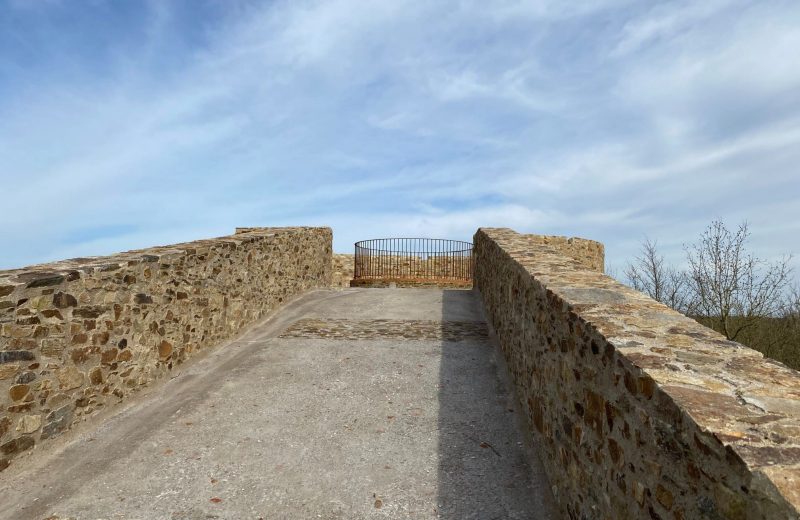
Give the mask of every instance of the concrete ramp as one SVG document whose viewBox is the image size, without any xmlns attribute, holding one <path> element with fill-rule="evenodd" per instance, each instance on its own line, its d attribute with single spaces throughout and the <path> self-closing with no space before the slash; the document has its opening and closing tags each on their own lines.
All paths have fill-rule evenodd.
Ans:
<svg viewBox="0 0 800 520">
<path fill-rule="evenodd" d="M 191 364 L 170 381 L 147 390 L 147 395 L 96 425 L 67 433 L 60 448 L 23 459 L 1 475 L 0 519 L 71 519 L 356 519 L 361 518 L 556 519 L 546 478 L 523 432 L 502 362 L 492 343 L 478 301 L 472 291 L 425 289 L 349 289 L 341 291 L 314 291 L 292 303 L 236 341 Z"/>
</svg>

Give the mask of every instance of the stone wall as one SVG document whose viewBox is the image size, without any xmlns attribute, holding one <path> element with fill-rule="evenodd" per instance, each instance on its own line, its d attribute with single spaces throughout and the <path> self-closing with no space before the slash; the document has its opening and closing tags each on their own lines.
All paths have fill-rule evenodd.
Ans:
<svg viewBox="0 0 800 520">
<path fill-rule="evenodd" d="M 581 238 L 544 235 L 537 235 L 525 234 L 526 240 L 531 244 L 548 246 L 560 254 L 576 260 L 583 268 L 599 272 L 604 272 L 604 245 L 596 241 Z"/>
<path fill-rule="evenodd" d="M 564 517 L 574 519 L 797 519 L 800 506 L 800 374 L 720 335 L 562 254 L 545 240 L 506 229 L 480 229 L 475 236 L 476 273 L 475 281 L 512 373 L 518 397 L 541 447 L 541 457 Z"/>
<path fill-rule="evenodd" d="M 332 279 L 331 286 L 336 287 L 345 288 L 350 287 L 350 283 L 353 278 L 354 272 L 354 254 L 333 254 L 332 259 Z"/>
<path fill-rule="evenodd" d="M 232 337 L 298 293 L 311 288 L 331 285 L 331 230 L 327 228 L 252 228 L 232 236 L 124 253 L 108 257 L 71 260 L 0 272 L 0 470 L 5 469 L 14 457 L 104 408 L 112 406 L 171 370 L 202 349 L 206 349 Z"/>
</svg>

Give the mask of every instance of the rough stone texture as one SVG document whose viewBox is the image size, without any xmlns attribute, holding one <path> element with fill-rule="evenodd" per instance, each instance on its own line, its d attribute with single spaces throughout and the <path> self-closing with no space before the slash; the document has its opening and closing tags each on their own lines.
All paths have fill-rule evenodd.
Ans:
<svg viewBox="0 0 800 520">
<path fill-rule="evenodd" d="M 467 332 L 476 327 L 486 330 L 479 302 L 473 291 L 342 289 L 310 291 L 230 343 L 145 390 L 141 399 L 132 400 L 98 428 L 77 436 L 78 428 L 57 440 L 64 448 L 39 453 L 1 474 L 0 520 L 80 519 L 200 520 L 205 519 L 348 519 L 555 520 L 552 498 L 541 464 L 531 453 L 500 352 L 486 335 Z M 354 328 L 381 331 L 400 320 L 413 324 L 414 337 L 329 337 L 319 333 L 305 337 L 279 337 L 299 319 L 322 323 L 354 321 Z M 464 333 L 450 339 L 427 335 L 432 323 L 471 324 Z"/>
<path fill-rule="evenodd" d="M 0 423 L 19 426 L 0 428 L 0 469 L 6 467 L 13 456 L 34 446 L 41 439 L 55 436 L 103 408 L 116 403 L 170 371 L 196 352 L 227 340 L 293 296 L 312 287 L 328 287 L 331 277 L 331 232 L 329 228 L 254 228 L 233 236 L 123 253 L 108 257 L 82 258 L 0 272 Z"/>
<path fill-rule="evenodd" d="M 332 280 L 331 287 L 340 287 L 344 288 L 349 287 L 354 274 L 354 254 L 332 254 Z"/>
<path fill-rule="evenodd" d="M 576 260 L 583 268 L 599 272 L 604 272 L 604 245 L 599 242 L 582 238 L 544 235 L 538 235 L 526 234 L 525 237 L 530 244 L 543 245 L 548 247 L 563 255 Z"/>
<path fill-rule="evenodd" d="M 443 321 L 421 320 L 379 319 L 374 320 L 320 319 L 309 318 L 298 321 L 283 333 L 281 337 L 323 338 L 336 339 L 354 339 L 352 340 L 387 338 L 402 340 L 435 340 L 458 341 L 465 338 L 477 338 L 488 339 L 488 331 L 483 321 Z"/>
<path fill-rule="evenodd" d="M 362 256 L 354 264 L 354 277 L 350 284 L 351 287 L 412 287 L 471 288 L 472 256 L 432 256 L 426 257 L 410 255 L 383 255 L 377 254 L 373 256 Z"/>
<path fill-rule="evenodd" d="M 472 280 L 438 279 L 421 278 L 423 274 L 429 269 L 440 269 L 447 275 L 449 264 L 440 260 L 427 260 L 402 258 L 397 261 L 398 274 L 402 272 L 402 276 L 393 276 L 377 279 L 370 278 L 354 280 L 355 254 L 334 254 L 333 259 L 331 287 L 362 287 L 385 288 L 392 286 L 409 288 L 414 287 L 421 288 L 425 287 L 432 288 L 472 288 Z M 601 250 L 601 266 L 602 264 L 602 248 Z"/>
<path fill-rule="evenodd" d="M 540 441 L 542 459 L 564 517 L 575 519 L 659 518 L 664 519 L 797 519 L 800 505 L 800 374 L 739 344 L 727 341 L 721 335 L 564 255 L 543 240 L 506 229 L 480 229 L 475 236 L 476 284 L 506 357 L 521 405 L 525 406 L 531 429 Z"/>
</svg>

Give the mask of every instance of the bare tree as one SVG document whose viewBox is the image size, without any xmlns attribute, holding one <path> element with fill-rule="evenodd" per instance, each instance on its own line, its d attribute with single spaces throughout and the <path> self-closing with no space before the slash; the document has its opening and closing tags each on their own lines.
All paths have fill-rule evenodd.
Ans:
<svg viewBox="0 0 800 520">
<path fill-rule="evenodd" d="M 658 253 L 657 242 L 646 238 L 642 244 L 639 256 L 635 258 L 634 262 L 628 264 L 625 270 L 625 276 L 633 288 L 647 294 L 652 298 L 681 312 L 687 312 L 688 294 L 688 282 L 686 274 L 671 266 L 665 266 L 663 256 Z"/>
<path fill-rule="evenodd" d="M 690 314 L 708 321 L 709 325 L 723 334 L 730 340 L 736 340 L 742 332 L 757 325 L 760 319 L 777 316 L 783 308 L 784 296 L 791 273 L 788 256 L 774 263 L 769 263 L 752 256 L 745 247 L 749 234 L 747 222 L 741 224 L 736 232 L 732 233 L 722 222 L 716 220 L 706 229 L 697 243 L 685 247 L 690 268 L 688 278 L 692 299 L 688 310 Z"/>
</svg>

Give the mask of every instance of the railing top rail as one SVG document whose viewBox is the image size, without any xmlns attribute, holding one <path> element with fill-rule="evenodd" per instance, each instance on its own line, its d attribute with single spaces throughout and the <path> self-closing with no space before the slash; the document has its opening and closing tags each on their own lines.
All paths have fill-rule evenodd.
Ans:
<svg viewBox="0 0 800 520">
<path fill-rule="evenodd" d="M 362 240 L 355 243 L 356 249 L 360 248 L 386 252 L 406 252 L 413 247 L 415 252 L 426 252 L 429 248 L 433 252 L 464 252 L 471 251 L 473 246 L 471 242 L 456 240 L 416 237 L 399 237 L 397 238 L 379 238 Z M 435 247 L 420 249 L 418 245 L 435 245 Z"/>
</svg>

